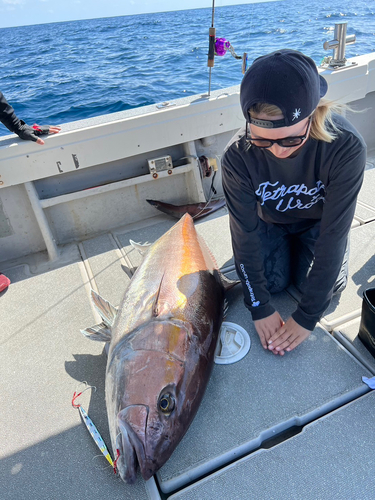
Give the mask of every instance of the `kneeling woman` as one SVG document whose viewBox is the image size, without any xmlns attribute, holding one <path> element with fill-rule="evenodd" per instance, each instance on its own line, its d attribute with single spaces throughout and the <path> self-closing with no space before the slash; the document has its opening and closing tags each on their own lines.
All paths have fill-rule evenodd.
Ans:
<svg viewBox="0 0 375 500">
<path fill-rule="evenodd" d="M 246 124 L 229 143 L 223 155 L 223 186 L 230 217 L 230 225 L 236 270 L 242 283 L 246 305 L 250 312 L 263 347 L 281 355 L 293 349 L 308 337 L 329 304 L 333 294 L 342 291 L 346 286 L 348 271 L 349 232 L 354 214 L 357 196 L 362 183 L 366 159 L 366 146 L 362 137 L 348 121 L 337 113 L 337 109 L 332 102 L 322 99 L 327 91 L 327 83 L 319 74 L 313 60 L 297 51 L 284 49 L 256 59 L 243 78 L 240 91 L 240 101 Z M 270 294 L 280 292 L 292 282 L 300 292 L 301 297 L 296 310 L 285 322 L 270 303 Z"/>
</svg>

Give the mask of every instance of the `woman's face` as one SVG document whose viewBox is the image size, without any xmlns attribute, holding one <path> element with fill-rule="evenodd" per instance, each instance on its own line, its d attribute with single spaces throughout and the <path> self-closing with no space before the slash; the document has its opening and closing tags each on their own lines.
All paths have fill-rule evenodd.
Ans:
<svg viewBox="0 0 375 500">
<path fill-rule="evenodd" d="M 286 127 L 282 127 L 273 129 L 269 129 L 250 124 L 250 132 L 251 138 L 258 139 L 268 139 L 272 140 L 281 139 L 294 136 L 302 136 L 306 134 L 306 137 L 300 145 L 293 147 L 283 147 L 275 143 L 269 148 L 267 148 L 272 154 L 278 158 L 285 158 L 289 157 L 303 146 L 309 136 L 310 130 L 307 130 L 309 123 L 309 116 L 296 124 Z M 278 120 L 283 118 L 283 115 L 271 117 L 263 113 L 256 116 L 258 119 L 267 120 Z"/>
</svg>

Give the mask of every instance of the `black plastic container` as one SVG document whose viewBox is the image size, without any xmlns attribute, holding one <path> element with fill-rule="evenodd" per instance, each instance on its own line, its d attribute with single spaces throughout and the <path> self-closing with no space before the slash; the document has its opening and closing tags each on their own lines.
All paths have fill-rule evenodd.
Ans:
<svg viewBox="0 0 375 500">
<path fill-rule="evenodd" d="M 375 288 L 372 288 L 365 291 L 363 295 L 362 309 L 360 326 L 359 333 L 359 337 L 362 342 L 372 355 L 375 357 Z"/>
</svg>

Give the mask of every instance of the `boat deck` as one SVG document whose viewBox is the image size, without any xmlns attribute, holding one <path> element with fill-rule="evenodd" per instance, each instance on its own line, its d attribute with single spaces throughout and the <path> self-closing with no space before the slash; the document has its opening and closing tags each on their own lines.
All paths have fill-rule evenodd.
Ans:
<svg viewBox="0 0 375 500">
<path fill-rule="evenodd" d="M 80 401 L 100 431 L 106 443 L 110 443 L 104 398 L 105 352 L 103 344 L 88 341 L 79 330 L 98 322 L 89 300 L 91 287 L 117 306 L 132 273 L 141 258 L 129 244 L 129 239 L 152 242 L 176 221 L 166 216 L 161 216 L 62 248 L 60 262 L 51 266 L 44 253 L 2 264 L 1 271 L 11 279 L 12 285 L 0 295 L 1 391 L 2 404 L 0 438 L 1 442 L 0 480 L 3 499 L 93 498 L 170 499 L 284 499 L 351 498 L 372 499 L 375 486 L 373 444 L 375 440 L 375 395 L 362 381 L 362 376 L 375 376 L 375 360 L 357 338 L 363 291 L 375 285 L 375 201 L 373 193 L 375 182 L 375 162 L 370 157 L 351 232 L 350 279 L 346 290 L 332 301 L 321 322 L 303 344 L 283 358 L 263 350 L 242 299 L 240 286 L 228 292 L 229 311 L 226 320 L 244 326 L 251 338 L 251 349 L 244 359 L 231 365 L 215 365 L 206 393 L 194 422 L 170 459 L 147 484 L 139 477 L 135 485 L 130 486 L 117 479 L 89 435 L 77 411 L 71 407 L 72 396 L 83 380 L 96 388 L 96 392 L 86 391 Z M 222 269 L 228 273 L 234 273 L 227 212 L 223 209 L 196 224 Z M 296 293 L 291 289 L 272 297 L 275 306 L 285 318 L 294 310 Z"/>
</svg>

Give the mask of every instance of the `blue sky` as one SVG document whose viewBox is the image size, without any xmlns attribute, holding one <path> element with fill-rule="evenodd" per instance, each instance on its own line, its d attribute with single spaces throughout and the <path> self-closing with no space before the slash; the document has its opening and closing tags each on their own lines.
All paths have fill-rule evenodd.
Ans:
<svg viewBox="0 0 375 500">
<path fill-rule="evenodd" d="M 94 18 L 130 15 L 145 13 L 211 7 L 213 0 L 109 0 L 105 1 L 101 0 L 0 0 L 0 28 L 26 25 Z M 215 0 L 215 6 L 231 5 L 258 2 L 263 0 L 252 0 L 248 1 L 240 0 Z"/>
</svg>

